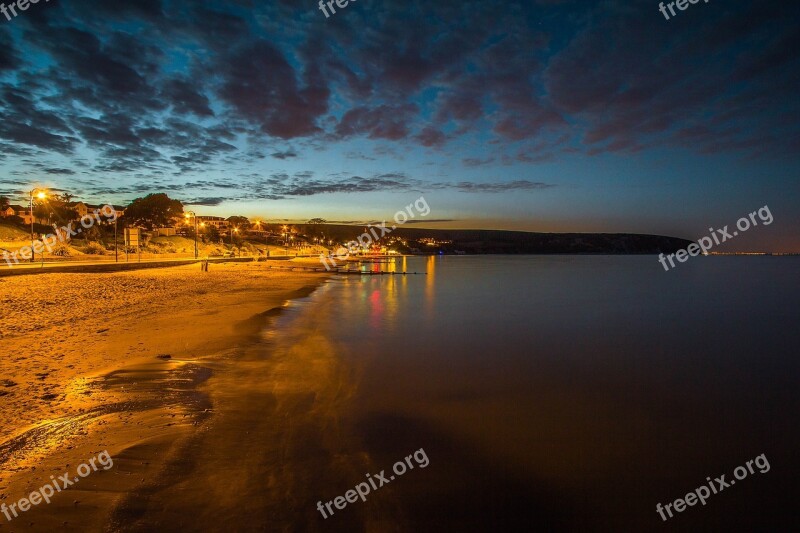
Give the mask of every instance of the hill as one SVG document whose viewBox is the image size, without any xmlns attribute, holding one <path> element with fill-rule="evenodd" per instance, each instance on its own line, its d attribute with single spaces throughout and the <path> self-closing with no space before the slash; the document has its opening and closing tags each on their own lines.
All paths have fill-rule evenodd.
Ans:
<svg viewBox="0 0 800 533">
<path fill-rule="evenodd" d="M 495 230 L 447 230 L 399 227 L 384 238 L 395 237 L 408 240 L 408 247 L 431 250 L 439 250 L 447 253 L 461 251 L 472 254 L 646 254 L 673 253 L 690 245 L 691 241 L 674 237 L 638 234 L 572 233 L 543 233 Z M 365 231 L 363 226 L 351 226 L 324 224 L 310 225 L 301 224 L 296 228 L 309 235 L 318 235 L 323 234 L 338 241 L 352 240 Z M 439 243 L 433 247 L 419 241 L 423 239 L 432 239 Z"/>
<path fill-rule="evenodd" d="M 0 242 L 8 242 L 28 240 L 30 239 L 29 233 L 16 226 L 4 224 L 0 222 Z"/>
</svg>

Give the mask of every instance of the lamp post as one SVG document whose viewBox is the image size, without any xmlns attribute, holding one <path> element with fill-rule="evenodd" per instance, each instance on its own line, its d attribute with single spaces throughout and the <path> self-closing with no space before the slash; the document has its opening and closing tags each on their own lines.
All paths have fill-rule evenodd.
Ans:
<svg viewBox="0 0 800 533">
<path fill-rule="evenodd" d="M 199 258 L 198 257 L 198 234 L 197 221 L 197 217 L 196 213 L 192 211 L 187 211 L 184 218 L 188 218 L 191 215 L 194 220 L 195 232 L 194 231 L 195 251 L 195 259 Z"/>
<path fill-rule="evenodd" d="M 258 233 L 260 234 L 262 230 L 261 223 L 262 222 L 258 220 L 254 222 L 257 228 Z M 266 236 L 265 238 L 265 245 L 267 245 Z"/>
<path fill-rule="evenodd" d="M 34 235 L 33 226 L 34 226 L 33 203 L 34 193 L 38 199 L 43 200 L 46 198 L 46 193 L 42 190 L 34 188 L 29 193 L 29 197 L 30 201 L 29 205 L 30 211 L 29 213 L 31 218 L 30 232 L 31 250 L 31 263 L 35 262 Z"/>
<path fill-rule="evenodd" d="M 115 227 L 115 262 L 119 262 L 118 253 L 118 235 L 117 231 L 118 223 L 118 218 L 116 215 L 114 221 Z"/>
<path fill-rule="evenodd" d="M 234 244 L 234 233 L 238 233 L 238 228 L 231 226 L 230 232 L 231 242 L 231 255 L 233 258 L 234 254 L 233 248 Z"/>
</svg>

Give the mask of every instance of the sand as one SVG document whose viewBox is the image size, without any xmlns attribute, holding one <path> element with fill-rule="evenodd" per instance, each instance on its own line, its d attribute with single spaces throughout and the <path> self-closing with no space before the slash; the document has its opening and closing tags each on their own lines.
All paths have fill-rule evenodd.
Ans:
<svg viewBox="0 0 800 533">
<path fill-rule="evenodd" d="M 116 462 L 113 468 L 95 472 L 48 505 L 42 504 L 9 522 L 0 514 L 0 531 L 43 531 L 58 527 L 67 531 L 101 531 L 107 523 L 108 514 L 122 495 L 155 479 L 189 436 L 203 428 L 203 422 L 213 415 L 212 405 L 201 386 L 214 372 L 202 359 L 232 349 L 261 331 L 269 317 L 285 305 L 288 299 L 306 295 L 327 278 L 322 274 L 268 270 L 265 263 L 212 264 L 208 274 L 197 265 L 107 274 L 44 274 L 0 279 L 0 345 L 3 359 L 0 372 L 0 503 L 11 504 L 48 482 L 51 475 L 60 476 L 107 449 Z"/>
</svg>

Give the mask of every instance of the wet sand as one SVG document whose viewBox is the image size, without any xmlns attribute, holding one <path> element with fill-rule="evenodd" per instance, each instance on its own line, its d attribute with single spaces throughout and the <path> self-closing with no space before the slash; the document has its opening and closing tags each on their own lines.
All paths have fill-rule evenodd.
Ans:
<svg viewBox="0 0 800 533">
<path fill-rule="evenodd" d="M 73 477 L 76 467 L 107 449 L 115 463 L 108 471 L 100 469 L 54 498 L 51 504 L 40 504 L 10 521 L 0 515 L 0 531 L 98 531 L 142 528 L 140 519 L 162 520 L 148 504 L 158 490 L 184 477 L 188 470 L 187 455 L 207 435 L 226 443 L 241 440 L 247 429 L 235 423 L 227 435 L 214 427 L 216 395 L 224 393 L 226 380 L 247 377 L 247 364 L 237 365 L 229 358 L 245 349 L 290 299 L 306 296 L 327 278 L 322 274 L 270 271 L 262 263 L 215 265 L 205 274 L 196 265 L 147 271 L 107 274 L 22 276 L 0 281 L 0 338 L 5 354 L 0 376 L 0 503 L 11 505 L 66 471 Z M 234 412 L 250 399 L 236 396 L 235 401 L 223 408 Z M 241 375 L 230 374 L 215 382 L 215 372 L 223 374 L 232 367 Z M 210 492 L 209 486 L 196 488 L 204 495 Z"/>
<path fill-rule="evenodd" d="M 181 450 L 172 457 L 156 484 L 141 486 L 122 499 L 111 520 L 114 531 L 231 530 L 240 531 L 399 531 L 400 516 L 389 498 L 364 505 L 354 504 L 325 522 L 315 507 L 317 500 L 329 501 L 364 479 L 364 473 L 377 470 L 357 440 L 350 415 L 359 381 L 359 366 L 344 364 L 337 347 L 317 330 L 318 314 L 330 313 L 330 309 L 318 309 L 305 302 L 292 301 L 293 316 L 272 316 L 270 326 L 252 335 L 252 339 L 206 362 L 215 376 L 201 387 L 213 403 L 213 416 L 197 431 L 183 442 Z"/>
</svg>

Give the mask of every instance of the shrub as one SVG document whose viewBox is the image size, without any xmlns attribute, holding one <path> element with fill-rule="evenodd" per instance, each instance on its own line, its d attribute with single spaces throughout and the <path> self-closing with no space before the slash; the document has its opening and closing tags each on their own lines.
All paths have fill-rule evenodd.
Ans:
<svg viewBox="0 0 800 533">
<path fill-rule="evenodd" d="M 70 247 L 68 245 L 58 242 L 53 248 L 52 255 L 59 257 L 71 257 L 72 255 Z"/>
<path fill-rule="evenodd" d="M 89 242 L 86 246 L 84 250 L 86 254 L 95 255 L 104 255 L 106 252 L 106 248 L 101 243 L 97 242 Z"/>
</svg>

